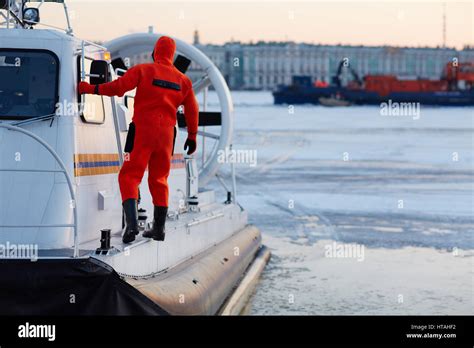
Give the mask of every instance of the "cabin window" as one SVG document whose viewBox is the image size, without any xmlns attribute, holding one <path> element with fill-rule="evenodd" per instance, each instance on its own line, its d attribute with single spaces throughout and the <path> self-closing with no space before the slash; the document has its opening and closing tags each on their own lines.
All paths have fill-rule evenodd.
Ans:
<svg viewBox="0 0 474 348">
<path fill-rule="evenodd" d="M 6 49 L 0 49 L 0 119 L 25 119 L 51 115 L 55 114 L 58 97 L 59 60 L 53 52 L 44 50 Z"/>
<path fill-rule="evenodd" d="M 83 121 L 87 123 L 101 124 L 104 123 L 105 118 L 104 97 L 99 95 L 91 94 L 78 95 L 80 107 L 79 113 Z M 87 57 L 85 59 L 85 69 L 86 73 L 89 73 L 92 59 Z M 81 56 L 79 56 L 77 61 L 78 71 L 78 83 L 81 78 Z M 89 77 L 86 77 L 86 81 L 89 82 Z"/>
</svg>

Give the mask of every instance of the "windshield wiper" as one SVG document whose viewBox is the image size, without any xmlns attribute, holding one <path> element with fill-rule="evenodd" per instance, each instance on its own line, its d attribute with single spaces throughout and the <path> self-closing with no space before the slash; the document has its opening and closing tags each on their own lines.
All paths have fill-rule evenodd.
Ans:
<svg viewBox="0 0 474 348">
<path fill-rule="evenodd" d="M 56 115 L 56 113 L 52 114 L 49 114 L 33 118 L 28 119 L 13 123 L 12 125 L 17 126 L 21 126 L 26 124 L 30 124 L 32 123 L 50 119 L 51 117 L 52 121 L 50 126 L 51 126 L 54 120 L 54 118 Z"/>
</svg>

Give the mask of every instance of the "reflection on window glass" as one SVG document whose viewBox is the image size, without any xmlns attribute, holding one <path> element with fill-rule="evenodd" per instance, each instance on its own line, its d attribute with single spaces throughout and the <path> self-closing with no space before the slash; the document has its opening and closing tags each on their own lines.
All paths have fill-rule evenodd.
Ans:
<svg viewBox="0 0 474 348">
<path fill-rule="evenodd" d="M 33 50 L 12 50 L 0 49 L 0 118 L 9 119 L 18 119 L 35 117 L 54 114 L 58 97 L 57 98 L 58 61 L 56 57 L 52 52 Z"/>
<path fill-rule="evenodd" d="M 104 103 L 103 96 L 92 94 L 85 94 L 81 96 L 81 115 L 86 122 L 93 123 L 103 123 L 105 118 Z M 85 69 L 86 73 L 90 73 L 90 67 L 93 60 L 85 59 Z M 80 80 L 80 70 L 78 74 Z M 90 82 L 87 78 L 86 82 Z"/>
</svg>

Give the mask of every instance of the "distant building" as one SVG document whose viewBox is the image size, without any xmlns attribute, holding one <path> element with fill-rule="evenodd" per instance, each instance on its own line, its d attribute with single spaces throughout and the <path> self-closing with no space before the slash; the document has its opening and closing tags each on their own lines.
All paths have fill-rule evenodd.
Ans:
<svg viewBox="0 0 474 348">
<path fill-rule="evenodd" d="M 287 42 L 266 42 L 250 43 L 230 42 L 223 45 L 201 44 L 197 29 L 194 33 L 194 44 L 208 56 L 221 71 L 231 89 L 258 90 L 271 90 L 280 84 L 290 84 L 293 75 L 308 75 L 314 79 L 330 83 L 338 68 L 340 61 L 347 58 L 351 66 L 361 78 L 368 74 L 391 74 L 401 77 L 439 79 L 446 64 L 456 58 L 460 62 L 469 61 L 474 62 L 474 48 L 470 47 L 460 50 L 449 48 L 423 48 L 375 46 L 318 45 L 314 44 Z M 131 64 L 151 62 L 149 51 L 131 55 Z M 204 73 L 193 63 L 190 68 L 189 75 L 194 80 Z M 351 79 L 350 74 L 344 74 L 343 82 Z"/>
<path fill-rule="evenodd" d="M 321 80 L 329 83 L 336 72 L 341 60 L 347 58 L 352 68 L 362 77 L 368 74 L 391 74 L 401 77 L 439 79 L 446 64 L 456 58 L 459 62 L 468 61 L 474 61 L 474 49 L 468 48 L 461 50 L 446 48 L 422 48 L 392 47 L 386 46 L 378 47 L 299 44 L 290 42 L 284 43 L 261 42 L 254 44 L 228 43 L 222 46 L 210 45 L 196 45 L 221 69 L 231 89 L 259 89 L 268 90 L 273 89 L 279 84 L 290 84 L 293 75 L 309 75 L 315 80 Z M 343 78 L 347 80 L 353 78 L 347 74 Z"/>
</svg>

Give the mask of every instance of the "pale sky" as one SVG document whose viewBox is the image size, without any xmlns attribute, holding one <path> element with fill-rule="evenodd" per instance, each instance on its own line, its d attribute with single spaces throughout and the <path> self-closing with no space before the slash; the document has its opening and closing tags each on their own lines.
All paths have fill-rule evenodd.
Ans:
<svg viewBox="0 0 474 348">
<path fill-rule="evenodd" d="M 282 41 L 287 40 L 302 42 L 329 44 L 416 46 L 435 46 L 442 45 L 443 1 L 322 1 L 318 0 L 296 1 L 264 0 L 230 0 L 210 1 L 190 0 L 186 1 L 154 0 L 67 0 L 72 16 L 72 23 L 76 36 L 92 40 L 106 41 L 124 34 L 147 31 L 148 25 L 153 25 L 156 32 L 170 35 L 191 43 L 194 29 L 199 30 L 202 43 L 223 43 L 232 39 L 245 42 L 264 40 Z M 447 25 L 447 46 L 461 48 L 466 44 L 474 45 L 474 1 L 446 1 Z M 61 10 L 58 4 L 44 4 L 41 10 L 41 20 L 50 24 L 65 26 Z"/>
</svg>

